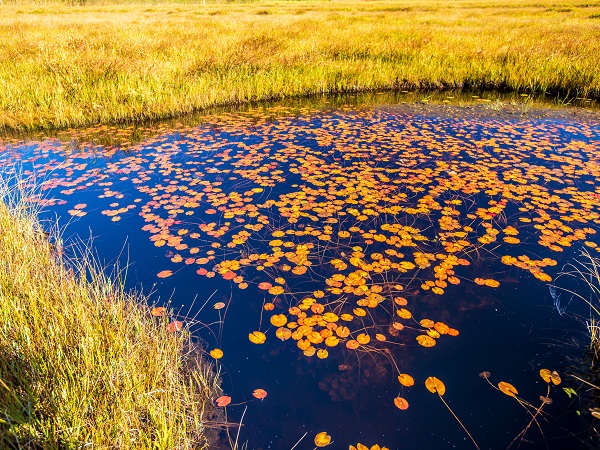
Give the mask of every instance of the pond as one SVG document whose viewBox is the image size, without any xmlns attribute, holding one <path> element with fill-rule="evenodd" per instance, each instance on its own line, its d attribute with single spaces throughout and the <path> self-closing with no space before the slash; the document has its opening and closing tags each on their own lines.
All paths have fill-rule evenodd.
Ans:
<svg viewBox="0 0 600 450">
<path fill-rule="evenodd" d="M 313 449 L 318 432 L 332 436 L 331 448 L 378 444 L 390 448 L 475 448 L 474 440 L 480 448 L 584 448 L 592 445 L 589 388 L 568 375 L 581 370 L 589 337 L 584 323 L 591 313 L 584 301 L 566 292 L 574 283 L 558 275 L 582 257 L 582 250 L 598 257 L 600 214 L 600 115 L 585 110 L 432 105 L 374 96 L 369 100 L 257 106 L 241 111 L 220 112 L 178 123 L 118 128 L 101 126 L 35 138 L 6 137 L 1 143 L 0 162 L 8 173 L 18 171 L 39 185 L 28 199 L 42 206 L 41 218 L 48 224 L 59 222 L 68 253 L 78 241 L 88 242 L 101 261 L 126 267 L 126 285 L 146 293 L 201 339 L 208 356 L 221 371 L 231 441 L 252 449 Z M 227 431 L 222 432 L 224 447 L 228 445 Z"/>
</svg>

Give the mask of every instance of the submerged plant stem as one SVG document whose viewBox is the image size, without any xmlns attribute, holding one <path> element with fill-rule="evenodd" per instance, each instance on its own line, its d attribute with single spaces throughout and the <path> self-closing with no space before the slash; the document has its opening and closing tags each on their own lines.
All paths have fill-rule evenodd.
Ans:
<svg viewBox="0 0 600 450">
<path fill-rule="evenodd" d="M 438 394 L 438 395 L 440 399 L 451 413 L 456 420 L 460 425 L 465 432 L 478 450 L 480 450 L 480 448 L 472 436 L 460 420 L 449 406 L 445 401 L 442 396 Z"/>
<path fill-rule="evenodd" d="M 533 423 L 535 422 L 543 437 L 544 433 L 540 425 L 537 421 L 537 417 L 541 412 L 546 402 L 542 401 L 541 405 L 536 409 L 530 421 L 526 426 L 510 443 L 507 448 L 509 448 L 521 437 L 525 438 L 525 435 Z M 545 397 L 547 398 L 550 393 L 550 383 L 548 383 L 547 392 Z"/>
</svg>

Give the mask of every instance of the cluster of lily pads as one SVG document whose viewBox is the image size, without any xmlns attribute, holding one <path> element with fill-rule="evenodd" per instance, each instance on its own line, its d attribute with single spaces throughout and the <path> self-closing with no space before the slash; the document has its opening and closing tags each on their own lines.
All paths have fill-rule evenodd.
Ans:
<svg viewBox="0 0 600 450">
<path fill-rule="evenodd" d="M 192 270 L 202 277 L 218 277 L 242 290 L 250 289 L 264 298 L 262 314 L 269 314 L 267 325 L 258 328 L 259 316 L 248 322 L 248 341 L 261 345 L 271 337 L 292 342 L 307 357 L 328 358 L 332 351 L 380 353 L 393 360 L 393 347 L 417 345 L 430 348 L 460 332 L 436 316 L 435 310 L 424 317 L 419 306 L 425 295 L 442 298 L 462 282 L 493 289 L 501 285 L 500 269 L 525 271 L 541 282 L 550 282 L 562 251 L 585 245 L 592 252 L 600 249 L 594 239 L 600 219 L 600 156 L 589 140 L 591 129 L 566 130 L 575 137 L 564 138 L 553 122 L 509 122 L 475 118 L 460 119 L 419 116 L 417 125 L 409 118 L 381 108 L 350 113 L 322 112 L 302 116 L 286 115 L 275 120 L 257 110 L 240 121 L 239 116 L 208 117 L 204 126 L 164 132 L 123 149 L 103 149 L 111 156 L 98 162 L 99 147 L 81 141 L 76 150 L 57 139 L 48 139 L 31 151 L 26 142 L 6 140 L 2 145 L 3 154 L 28 162 L 42 183 L 42 192 L 28 200 L 50 206 L 65 205 L 70 216 L 83 217 L 89 212 L 114 222 L 137 213 L 140 227 L 154 246 L 165 250 L 165 259 L 156 277 L 169 278 L 181 270 Z M 97 190 L 97 203 L 90 205 L 76 201 L 78 190 Z M 495 273 L 475 273 L 469 266 L 482 259 L 495 268 Z M 398 369 L 398 379 L 405 388 L 414 385 L 414 378 Z M 408 409 L 408 400 L 398 396 L 393 403 L 400 409 Z M 427 388 L 443 396 L 443 384 L 431 382 Z M 216 360 L 227 356 L 215 347 L 209 352 Z M 179 321 L 172 331 L 182 329 Z"/>
</svg>

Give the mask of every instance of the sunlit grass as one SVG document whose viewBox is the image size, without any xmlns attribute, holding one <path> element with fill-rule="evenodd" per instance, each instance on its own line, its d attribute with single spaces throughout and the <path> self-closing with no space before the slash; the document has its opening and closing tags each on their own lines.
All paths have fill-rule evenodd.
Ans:
<svg viewBox="0 0 600 450">
<path fill-rule="evenodd" d="M 36 220 L 34 212 L 25 208 L 14 191 L 2 185 L 0 194 L 0 448 L 36 448 L 187 449 L 208 448 L 208 439 L 214 438 L 217 419 L 212 401 L 219 391 L 218 380 L 210 365 L 203 361 L 186 333 L 171 334 L 165 330 L 165 321 L 152 318 L 143 298 L 123 291 L 122 286 L 103 274 L 90 260 L 60 261 L 60 245 L 52 246 Z"/>
<path fill-rule="evenodd" d="M 469 87 L 544 92 L 572 97 L 600 96 L 599 54 L 600 50 L 600 5 L 570 1 L 519 2 L 515 0 L 446 2 L 405 0 L 364 2 L 355 0 L 330 2 L 304 1 L 190 4 L 182 1 L 171 4 L 92 4 L 80 7 L 67 4 L 6 4 L 0 7 L 0 128 L 59 127 L 165 117 L 213 106 L 317 93 L 385 89 Z"/>
</svg>

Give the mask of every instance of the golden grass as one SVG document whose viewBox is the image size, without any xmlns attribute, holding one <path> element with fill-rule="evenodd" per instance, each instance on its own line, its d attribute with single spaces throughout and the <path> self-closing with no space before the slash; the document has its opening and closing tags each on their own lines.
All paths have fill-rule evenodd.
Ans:
<svg viewBox="0 0 600 450">
<path fill-rule="evenodd" d="M 7 4 L 0 6 L 0 128 L 24 129 L 61 127 L 166 117 L 218 105 L 327 92 L 370 90 L 457 87 L 495 88 L 599 97 L 600 93 L 600 3 L 571 0 L 499 0 L 495 2 L 422 0 L 372 1 L 345 0 L 328 2 L 302 1 L 190 4 L 119 4 L 76 6 L 65 4 Z"/>
<path fill-rule="evenodd" d="M 209 364 L 203 361 L 186 333 L 174 335 L 165 330 L 165 321 L 152 318 L 141 297 L 127 293 L 87 260 L 68 266 L 57 259 L 56 249 L 51 246 L 32 213 L 17 202 L 7 207 L 7 191 L 5 187 L 1 192 L 0 211 L 0 448 L 38 448 L 53 449 L 76 448 L 147 449 L 200 449 L 209 447 L 208 440 L 214 435 L 216 415 L 212 400 L 219 390 L 218 381 Z M 83 277 L 87 271 L 90 282 Z"/>
</svg>

